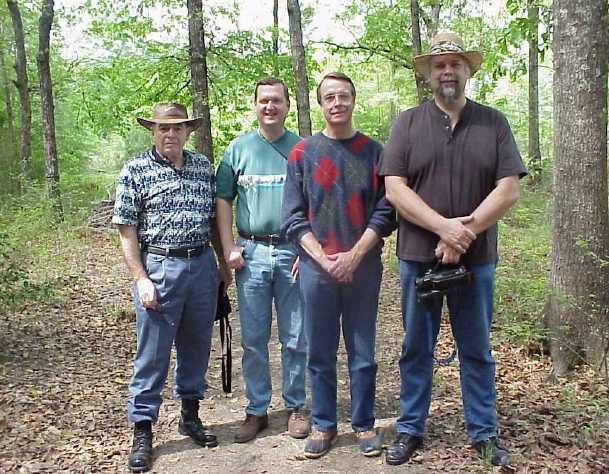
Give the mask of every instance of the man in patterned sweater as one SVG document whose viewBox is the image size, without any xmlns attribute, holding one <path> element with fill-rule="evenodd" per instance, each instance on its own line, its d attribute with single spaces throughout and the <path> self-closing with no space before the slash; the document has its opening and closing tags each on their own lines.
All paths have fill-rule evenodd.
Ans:
<svg viewBox="0 0 609 474">
<path fill-rule="evenodd" d="M 150 130 L 154 143 L 153 148 L 127 162 L 118 179 L 113 223 L 118 225 L 125 260 L 134 280 L 133 292 L 137 325 L 137 352 L 134 359 L 134 373 L 129 385 L 128 420 L 135 424 L 132 449 L 127 465 L 132 472 L 145 472 L 152 466 L 152 423 L 157 420 L 161 401 L 161 394 L 168 372 L 171 349 L 175 341 L 177 356 L 174 393 L 182 402 L 179 432 L 190 437 L 198 444 L 208 447 L 218 446 L 216 437 L 203 426 L 198 416 L 199 402 L 208 386 L 205 380 L 216 308 L 219 274 L 210 244 L 213 232 L 215 181 L 211 163 L 206 157 L 183 149 L 191 132 L 201 124 L 201 118 L 189 119 L 185 106 L 174 103 L 159 103 L 154 108 L 152 118 L 138 118 L 139 123 Z M 221 265 L 221 279 L 228 284 L 231 274 Z M 222 248 L 215 246 L 220 256 Z"/>
<path fill-rule="evenodd" d="M 342 73 L 329 73 L 317 86 L 317 99 L 325 118 L 325 127 L 323 131 L 297 144 L 290 152 L 282 212 L 282 229 L 299 252 L 301 288 L 305 306 L 305 330 L 308 346 L 308 369 L 311 382 L 311 409 L 313 430 L 305 446 L 305 457 L 318 458 L 327 452 L 337 436 L 336 393 L 336 359 L 341 323 L 347 352 L 351 387 L 352 426 L 358 437 L 362 453 L 367 456 L 380 455 L 380 440 L 374 429 L 374 408 L 377 365 L 375 359 L 375 334 L 379 291 L 382 274 L 381 252 L 383 239 L 395 228 L 395 212 L 385 199 L 383 183 L 377 177 L 377 165 L 382 145 L 353 129 L 352 117 L 356 93 L 351 79 Z"/>
</svg>

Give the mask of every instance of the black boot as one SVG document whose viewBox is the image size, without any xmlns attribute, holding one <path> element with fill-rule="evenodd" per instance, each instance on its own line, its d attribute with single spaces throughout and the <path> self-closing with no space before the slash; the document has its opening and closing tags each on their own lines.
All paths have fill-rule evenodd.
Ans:
<svg viewBox="0 0 609 474">
<path fill-rule="evenodd" d="M 129 456 L 128 465 L 129 469 L 133 472 L 145 472 L 151 469 L 152 463 L 152 430 L 150 421 L 135 422 L 132 448 Z"/>
<path fill-rule="evenodd" d="M 198 416 L 199 402 L 198 400 L 192 400 L 182 399 L 181 417 L 179 423 L 179 433 L 183 435 L 191 437 L 196 443 L 204 447 L 216 447 L 218 444 L 216 436 L 203 426 Z"/>
</svg>

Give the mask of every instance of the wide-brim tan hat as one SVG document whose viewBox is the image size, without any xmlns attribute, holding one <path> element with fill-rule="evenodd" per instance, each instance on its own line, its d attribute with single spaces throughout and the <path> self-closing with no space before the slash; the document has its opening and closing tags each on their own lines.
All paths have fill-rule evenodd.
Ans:
<svg viewBox="0 0 609 474">
<path fill-rule="evenodd" d="M 195 129 L 201 126 L 203 120 L 201 117 L 193 118 L 189 118 L 187 110 L 183 105 L 176 103 L 157 103 L 153 109 L 152 117 L 147 118 L 139 117 L 137 119 L 138 123 L 148 129 L 149 129 L 155 124 L 179 124 L 183 123 Z"/>
<path fill-rule="evenodd" d="M 435 35 L 432 39 L 428 53 L 419 55 L 414 57 L 413 61 L 415 69 L 420 75 L 427 76 L 429 72 L 430 59 L 435 56 L 450 54 L 456 54 L 462 56 L 469 64 L 472 76 L 479 68 L 483 60 L 483 56 L 479 51 L 473 50 L 467 51 L 462 40 L 457 34 L 450 32 L 442 32 Z"/>
</svg>

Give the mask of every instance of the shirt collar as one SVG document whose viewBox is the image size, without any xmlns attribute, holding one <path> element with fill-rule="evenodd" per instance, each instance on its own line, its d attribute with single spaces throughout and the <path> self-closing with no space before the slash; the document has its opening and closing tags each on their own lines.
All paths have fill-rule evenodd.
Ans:
<svg viewBox="0 0 609 474">
<path fill-rule="evenodd" d="M 157 150 L 155 146 L 156 145 L 153 145 L 151 151 L 151 157 L 156 161 L 161 164 L 173 167 L 173 163 L 165 157 L 160 154 Z M 184 163 L 183 168 L 185 167 L 189 160 L 188 161 L 189 156 L 185 149 L 184 151 L 183 149 Z"/>
</svg>

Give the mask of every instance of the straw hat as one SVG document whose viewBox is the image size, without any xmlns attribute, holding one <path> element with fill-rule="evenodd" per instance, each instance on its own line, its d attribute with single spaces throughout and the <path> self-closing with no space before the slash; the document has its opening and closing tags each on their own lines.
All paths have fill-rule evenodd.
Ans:
<svg viewBox="0 0 609 474">
<path fill-rule="evenodd" d="M 472 75 L 479 69 L 483 59 L 482 55 L 478 50 L 467 51 L 461 38 L 453 32 L 442 32 L 437 34 L 432 38 L 428 54 L 422 54 L 414 57 L 413 61 L 416 71 L 423 76 L 429 75 L 429 66 L 431 57 L 448 54 L 457 54 L 466 59 L 469 64 Z"/>
<path fill-rule="evenodd" d="M 179 124 L 184 123 L 194 129 L 198 128 L 202 123 L 203 118 L 189 118 L 187 110 L 183 105 L 176 103 L 157 103 L 153 109 L 152 117 L 146 118 L 138 117 L 137 120 L 143 127 L 150 129 L 155 124 Z"/>
</svg>

